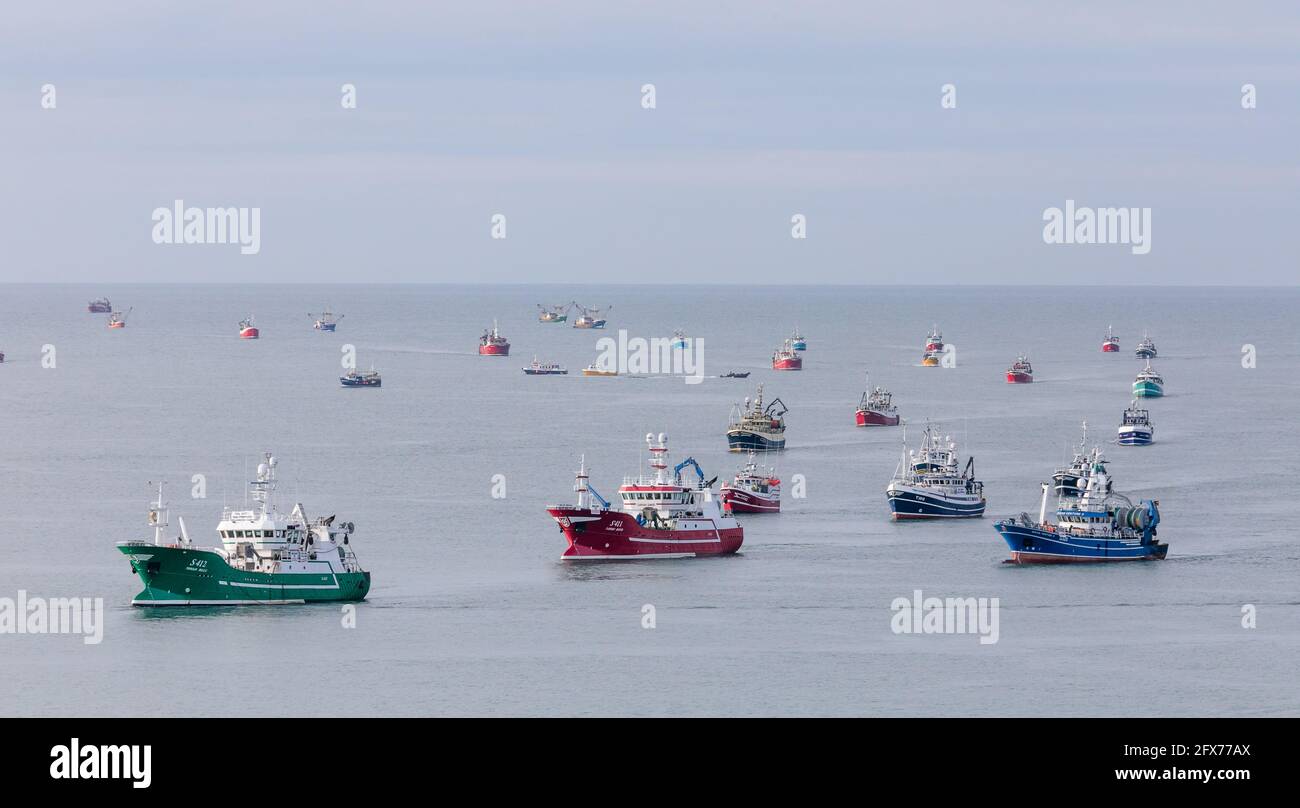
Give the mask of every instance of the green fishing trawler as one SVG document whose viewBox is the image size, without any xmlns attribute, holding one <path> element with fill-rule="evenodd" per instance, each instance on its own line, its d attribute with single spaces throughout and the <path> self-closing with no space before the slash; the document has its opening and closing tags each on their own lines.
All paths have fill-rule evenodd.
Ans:
<svg viewBox="0 0 1300 808">
<path fill-rule="evenodd" d="M 337 522 L 334 515 L 309 521 L 301 504 L 296 504 L 288 516 L 277 512 L 274 505 L 276 459 L 268 452 L 248 487 L 255 506 L 242 510 L 225 509 L 218 527 L 222 545 L 210 548 L 195 547 L 188 536 L 183 518 L 179 520 L 180 537 L 167 539 L 168 511 L 163 499 L 163 485 L 159 485 L 157 501 L 150 507 L 148 523 L 155 531 L 154 541 L 127 541 L 116 544 L 145 586 L 131 602 L 138 606 L 211 606 L 351 601 L 364 600 L 370 587 L 371 573 L 362 569 L 351 546 L 352 522 Z"/>
</svg>

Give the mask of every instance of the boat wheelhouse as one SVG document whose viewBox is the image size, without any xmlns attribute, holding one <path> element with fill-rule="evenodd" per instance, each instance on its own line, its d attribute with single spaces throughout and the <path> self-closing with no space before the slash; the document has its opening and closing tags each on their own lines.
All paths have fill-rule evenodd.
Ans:
<svg viewBox="0 0 1300 808">
<path fill-rule="evenodd" d="M 753 403 L 748 397 L 740 404 L 733 406 L 726 435 L 730 452 L 755 451 L 760 452 L 779 451 L 785 448 L 785 435 L 786 425 L 783 417 L 788 411 L 781 399 L 776 398 L 765 406 L 763 400 L 763 385 L 759 384 Z"/>
<path fill-rule="evenodd" d="M 940 353 L 944 350 L 945 344 L 941 333 L 936 324 L 927 336 L 925 347 L 925 352 L 935 352 Z"/>
<path fill-rule="evenodd" d="M 1117 442 L 1121 445 L 1136 446 L 1150 445 L 1154 439 L 1154 429 L 1150 419 L 1149 411 L 1138 406 L 1136 398 L 1124 412 L 1118 430 Z"/>
<path fill-rule="evenodd" d="M 939 518 L 971 518 L 983 516 L 986 506 L 982 482 L 974 478 L 974 457 L 969 458 L 963 471 L 959 473 L 956 444 L 950 437 L 939 438 L 927 423 L 919 450 L 908 452 L 906 448 L 886 492 L 892 516 L 895 520 Z"/>
</svg>

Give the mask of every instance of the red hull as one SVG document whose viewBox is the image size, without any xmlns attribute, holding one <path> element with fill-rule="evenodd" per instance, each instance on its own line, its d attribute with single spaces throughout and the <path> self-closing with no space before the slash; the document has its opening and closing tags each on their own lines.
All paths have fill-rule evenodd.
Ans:
<svg viewBox="0 0 1300 808">
<path fill-rule="evenodd" d="M 1021 384 L 1022 383 L 1033 383 L 1033 378 L 1031 374 L 1019 373 L 1009 371 L 1006 375 L 1006 379 L 1007 383 Z"/>
<path fill-rule="evenodd" d="M 774 360 L 772 366 L 774 370 L 797 371 L 802 369 L 802 361 L 799 357 L 794 359 Z"/>
<path fill-rule="evenodd" d="M 1118 343 L 1104 343 L 1102 347 L 1102 352 L 1120 352 L 1120 347 Z"/>
<path fill-rule="evenodd" d="M 241 330 L 239 335 L 241 339 L 258 339 L 260 336 L 260 331 L 256 328 L 248 328 Z"/>
<path fill-rule="evenodd" d="M 126 323 L 120 322 L 116 323 L 112 323 L 108 324 L 108 328 L 124 328 Z"/>
<path fill-rule="evenodd" d="M 877 426 L 894 426 L 900 424 L 900 417 L 896 414 L 892 415 L 886 415 L 870 410 L 856 410 L 856 423 L 858 427 Z"/>
<path fill-rule="evenodd" d="M 1012 551 L 1011 558 L 1003 563 L 1023 565 L 1034 564 L 1113 563 L 1131 561 L 1140 561 L 1163 560 L 1162 556 L 1101 557 L 1081 557 L 1061 556 L 1018 551 Z"/>
<path fill-rule="evenodd" d="M 479 354 L 487 356 L 508 356 L 510 347 L 508 343 L 503 345 L 481 345 L 479 349 Z"/>
<path fill-rule="evenodd" d="M 748 491 L 725 486 L 720 489 L 720 497 L 724 503 L 728 503 L 733 512 L 757 513 L 771 513 L 780 511 L 780 498 L 770 499 L 760 497 Z"/>
<path fill-rule="evenodd" d="M 621 560 L 643 558 L 674 558 L 735 553 L 743 544 L 743 527 L 715 529 L 710 519 L 701 519 L 701 529 L 662 530 L 640 526 L 634 517 L 617 511 L 564 508 L 549 508 L 548 513 L 556 519 L 569 544 L 561 558 L 565 560 Z"/>
</svg>

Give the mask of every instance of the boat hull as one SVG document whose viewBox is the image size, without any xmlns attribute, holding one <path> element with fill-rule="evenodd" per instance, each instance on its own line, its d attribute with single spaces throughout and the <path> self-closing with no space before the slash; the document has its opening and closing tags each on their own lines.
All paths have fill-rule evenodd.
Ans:
<svg viewBox="0 0 1300 808">
<path fill-rule="evenodd" d="M 542 370 L 530 368 L 524 368 L 523 373 L 527 375 L 538 376 L 561 375 L 567 375 L 568 373 L 567 369 L 551 370 Z"/>
<path fill-rule="evenodd" d="M 340 378 L 341 386 L 349 388 L 377 388 L 382 387 L 382 380 L 362 381 L 350 379 Z"/>
<path fill-rule="evenodd" d="M 783 436 L 766 435 L 748 430 L 735 429 L 727 431 L 728 450 L 734 452 L 748 451 L 763 452 L 784 450 L 785 446 L 785 440 Z"/>
<path fill-rule="evenodd" d="M 740 526 L 720 528 L 710 519 L 685 520 L 686 528 L 674 530 L 654 529 L 640 525 L 633 516 L 618 511 L 581 509 L 568 507 L 553 507 L 547 509 L 569 543 L 560 559 L 567 561 L 658 559 L 724 555 L 736 553 L 743 543 L 743 530 Z"/>
<path fill-rule="evenodd" d="M 974 496 L 948 496 L 916 487 L 892 483 L 887 490 L 887 495 L 892 517 L 896 520 L 958 518 L 978 518 L 984 515 L 986 503 L 982 497 Z"/>
<path fill-rule="evenodd" d="M 260 331 L 256 328 L 245 328 L 240 331 L 239 335 L 241 339 L 260 339 Z"/>
<path fill-rule="evenodd" d="M 92 304 L 87 307 L 88 313 L 111 313 L 111 306 L 99 306 Z"/>
<path fill-rule="evenodd" d="M 1154 438 L 1154 430 L 1150 428 L 1132 427 L 1128 427 L 1119 429 L 1117 441 L 1119 445 L 1134 446 L 1152 445 Z"/>
<path fill-rule="evenodd" d="M 1032 374 L 1028 373 L 1012 371 L 1006 372 L 1006 381 L 1010 384 L 1018 384 L 1033 383 L 1033 378 Z"/>
<path fill-rule="evenodd" d="M 575 322 L 573 327 L 580 329 L 605 329 L 607 321 L 604 319 L 598 319 L 600 320 L 586 321 L 579 320 Z"/>
<path fill-rule="evenodd" d="M 1164 394 L 1162 385 L 1147 381 L 1142 381 L 1133 383 L 1133 396 L 1141 398 L 1149 398 L 1162 397 Z"/>
<path fill-rule="evenodd" d="M 1072 537 L 1039 527 L 1032 527 L 1006 522 L 998 522 L 993 525 L 1011 550 L 1011 563 L 1023 564 L 1076 563 L 1161 560 L 1167 556 L 1168 545 L 1154 540 L 1152 536 L 1129 539 L 1090 537 Z"/>
<path fill-rule="evenodd" d="M 900 422 L 900 416 L 895 413 L 891 415 L 872 410 L 868 410 L 858 409 L 855 416 L 856 425 L 860 427 L 881 426 L 897 426 Z"/>
<path fill-rule="evenodd" d="M 1104 352 L 1113 352 L 1117 353 L 1120 352 L 1120 347 L 1117 342 L 1113 343 L 1108 342 L 1102 344 L 1101 351 Z"/>
<path fill-rule="evenodd" d="M 324 332 L 336 332 L 337 323 L 317 323 L 315 326 L 316 330 Z"/>
<path fill-rule="evenodd" d="M 131 602 L 138 606 L 198 606 L 261 605 L 364 600 L 370 588 L 370 572 L 333 572 L 271 573 L 242 571 L 230 567 L 218 553 L 207 550 L 137 543 L 118 544 L 118 549 L 130 559 L 132 569 L 142 580 L 144 588 Z"/>
<path fill-rule="evenodd" d="M 510 347 L 508 343 L 503 345 L 480 345 L 478 352 L 484 356 L 508 356 Z"/>
<path fill-rule="evenodd" d="M 927 356 L 922 359 L 922 366 L 931 367 L 940 366 L 940 361 L 937 357 Z"/>
<path fill-rule="evenodd" d="M 783 359 L 777 359 L 772 361 L 772 369 L 780 371 L 798 371 L 802 370 L 802 359 L 798 357 Z"/>
<path fill-rule="evenodd" d="M 771 513 L 780 512 L 781 503 L 779 493 L 774 497 L 764 496 L 743 488 L 737 488 L 725 485 L 720 488 L 720 498 L 724 503 L 728 503 L 733 512 L 742 513 Z"/>
</svg>

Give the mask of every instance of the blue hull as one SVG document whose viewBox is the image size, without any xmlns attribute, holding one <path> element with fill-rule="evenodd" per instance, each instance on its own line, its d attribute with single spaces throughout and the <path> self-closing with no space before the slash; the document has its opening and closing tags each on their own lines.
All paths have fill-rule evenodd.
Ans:
<svg viewBox="0 0 1300 808">
<path fill-rule="evenodd" d="M 807 347 L 806 342 L 802 341 L 795 341 L 792 346 L 793 350 L 798 351 L 806 351 Z"/>
<path fill-rule="evenodd" d="M 732 432 L 727 435 L 729 451 L 747 451 L 766 452 L 783 450 L 785 446 L 785 438 L 770 439 L 749 432 L 739 433 Z"/>
<path fill-rule="evenodd" d="M 325 332 L 332 332 L 336 331 L 336 324 L 323 324 L 318 327 L 318 330 Z"/>
<path fill-rule="evenodd" d="M 1153 444 L 1153 435 L 1148 433 L 1120 433 L 1117 441 L 1119 445 L 1128 446 L 1143 446 Z"/>
<path fill-rule="evenodd" d="M 895 519 L 946 518 L 977 518 L 983 516 L 986 505 L 985 501 L 968 502 L 950 500 L 946 498 L 906 491 L 900 492 L 887 492 L 890 509 Z"/>
<path fill-rule="evenodd" d="M 1040 528 L 998 521 L 994 526 L 1012 551 L 1012 561 L 1016 563 L 1056 563 L 1160 560 L 1166 557 L 1168 545 L 1154 540 L 1153 534 L 1149 531 L 1140 539 L 1114 539 L 1090 537 L 1070 537 Z"/>
</svg>

